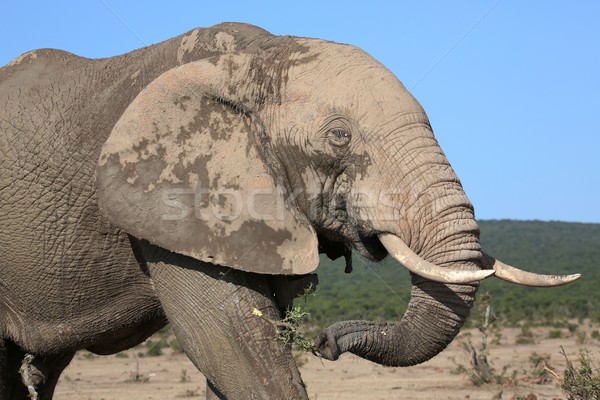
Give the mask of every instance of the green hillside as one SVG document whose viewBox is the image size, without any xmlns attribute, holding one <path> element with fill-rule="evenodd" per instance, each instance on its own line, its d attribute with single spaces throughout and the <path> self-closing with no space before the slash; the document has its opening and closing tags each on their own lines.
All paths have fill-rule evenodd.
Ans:
<svg viewBox="0 0 600 400">
<path fill-rule="evenodd" d="M 495 279 L 484 280 L 479 293 L 490 292 L 494 309 L 499 318 L 512 322 L 525 319 L 535 322 L 563 320 L 567 318 L 591 318 L 600 321 L 600 269 L 597 265 L 600 260 L 600 224 L 588 224 L 555 222 L 496 220 L 480 222 L 482 245 L 486 252 L 508 263 L 533 272 L 556 274 L 582 273 L 583 277 L 574 284 L 556 288 L 528 288 Z M 358 319 L 395 320 L 402 316 L 410 297 L 410 278 L 405 268 L 389 258 L 380 263 L 371 263 L 354 255 L 354 272 L 345 275 L 343 260 L 330 261 L 324 256 L 318 271 L 320 284 L 317 295 L 310 298 L 307 307 L 312 317 L 312 322 L 320 326 L 325 326 L 337 320 Z"/>
</svg>

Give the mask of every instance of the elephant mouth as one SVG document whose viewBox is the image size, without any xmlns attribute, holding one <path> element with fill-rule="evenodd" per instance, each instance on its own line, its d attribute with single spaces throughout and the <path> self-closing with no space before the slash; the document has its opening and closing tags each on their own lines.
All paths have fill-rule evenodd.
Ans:
<svg viewBox="0 0 600 400">
<path fill-rule="evenodd" d="M 362 256 L 366 258 L 371 261 L 381 261 L 389 254 L 386 248 L 383 244 L 379 238 L 380 233 L 376 232 L 368 232 L 368 233 L 358 231 L 359 239 L 352 243 L 352 247 Z"/>
<path fill-rule="evenodd" d="M 338 232 L 322 231 L 318 231 L 319 252 L 327 255 L 330 259 L 335 260 L 343 256 L 346 258 L 346 269 L 348 273 L 351 268 L 351 253 L 353 249 L 360 255 L 368 260 L 377 262 L 382 260 L 389 254 L 385 247 L 379 239 L 379 233 L 374 231 L 368 232 L 357 230 L 353 234 L 348 237 L 341 236 Z"/>
</svg>

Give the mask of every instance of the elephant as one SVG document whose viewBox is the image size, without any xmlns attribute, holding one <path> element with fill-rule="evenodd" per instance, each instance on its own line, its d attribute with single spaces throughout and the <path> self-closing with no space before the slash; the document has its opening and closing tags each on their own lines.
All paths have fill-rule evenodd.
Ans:
<svg viewBox="0 0 600 400">
<path fill-rule="evenodd" d="M 550 287 L 571 282 L 580 275 L 538 275 L 509 266 L 482 252 L 474 209 L 438 143 L 423 108 L 391 72 L 358 47 L 315 39 L 274 35 L 258 27 L 240 23 L 227 23 L 196 29 L 166 41 L 111 58 L 86 59 L 64 51 L 44 48 L 26 53 L 0 69 L 0 252 L 0 399 L 20 399 L 28 395 L 18 370 L 24 357 L 30 354 L 33 385 L 40 399 L 51 399 L 60 374 L 80 348 L 102 355 L 113 354 L 139 344 L 169 322 L 188 357 L 207 378 L 207 396 L 231 399 L 306 399 L 307 393 L 289 346 L 281 345 L 276 328 L 268 320 L 279 321 L 302 289 L 315 281 L 321 253 L 332 259 L 343 257 L 350 272 L 352 251 L 374 262 L 391 255 L 411 271 L 412 289 L 408 309 L 399 322 L 339 321 L 322 330 L 313 342 L 316 354 L 333 361 L 346 351 L 386 366 L 412 366 L 434 357 L 452 341 L 467 318 L 480 281 L 491 275 L 514 283 Z"/>
</svg>

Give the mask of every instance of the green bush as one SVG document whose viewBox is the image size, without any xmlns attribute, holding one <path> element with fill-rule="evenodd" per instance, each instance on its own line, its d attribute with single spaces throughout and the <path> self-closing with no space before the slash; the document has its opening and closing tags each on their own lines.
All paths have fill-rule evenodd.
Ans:
<svg viewBox="0 0 600 400">
<path fill-rule="evenodd" d="M 525 326 L 521 328 L 521 332 L 517 335 L 516 340 L 516 344 L 534 344 L 535 340 L 533 332 L 529 327 Z"/>
<path fill-rule="evenodd" d="M 576 368 L 566 355 L 563 348 L 561 353 L 565 358 L 567 362 L 567 369 L 565 370 L 564 377 L 560 385 L 568 400 L 600 400 L 600 371 L 595 365 L 590 354 L 590 351 L 586 349 L 581 349 L 579 355 L 579 368 Z"/>
<path fill-rule="evenodd" d="M 164 348 L 168 348 L 169 346 L 165 338 L 160 338 L 160 339 L 156 341 L 152 340 L 148 340 L 146 341 L 146 345 L 147 351 L 142 355 L 151 357 L 158 356 L 162 355 L 163 353 L 162 349 Z"/>
<path fill-rule="evenodd" d="M 562 338 L 563 336 L 563 334 L 561 330 L 552 330 L 548 332 L 548 338 L 551 339 L 555 339 Z"/>
</svg>

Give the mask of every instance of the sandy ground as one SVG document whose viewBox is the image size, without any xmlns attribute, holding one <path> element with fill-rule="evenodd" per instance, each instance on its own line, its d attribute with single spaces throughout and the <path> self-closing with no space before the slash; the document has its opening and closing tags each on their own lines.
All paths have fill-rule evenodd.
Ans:
<svg viewBox="0 0 600 400">
<path fill-rule="evenodd" d="M 512 399 L 562 399 L 566 398 L 557 386 L 557 380 L 549 375 L 540 384 L 530 357 L 535 354 L 549 358 L 549 366 L 561 376 L 567 363 L 560 353 L 562 345 L 572 361 L 576 361 L 579 348 L 589 348 L 596 360 L 600 360 L 600 340 L 591 338 L 591 331 L 600 329 L 585 322 L 574 334 L 563 328 L 560 338 L 549 338 L 557 335 L 556 328 L 532 328 L 534 344 L 517 344 L 517 340 L 523 337 L 521 328 L 505 329 L 492 333 L 489 339 L 490 362 L 499 374 L 505 368 L 507 377 L 516 376 L 516 383 L 499 384 L 473 385 L 465 373 L 457 373 L 458 366 L 462 365 L 469 369 L 471 356 L 464 345 L 471 341 L 476 349 L 480 349 L 481 333 L 475 330 L 465 331 L 440 355 L 425 364 L 409 368 L 396 368 L 382 367 L 350 355 L 344 355 L 339 361 L 331 362 L 319 359 L 311 355 L 301 355 L 300 369 L 311 399 L 469 399 L 473 400 Z M 86 352 L 80 352 L 63 374 L 54 397 L 59 400 L 73 399 L 78 400 L 160 399 L 205 398 L 205 379 L 182 353 L 166 353 L 158 357 L 135 357 L 144 348 L 136 348 L 116 356 L 98 357 Z M 139 378 L 137 382 L 131 380 L 137 372 Z"/>
</svg>

